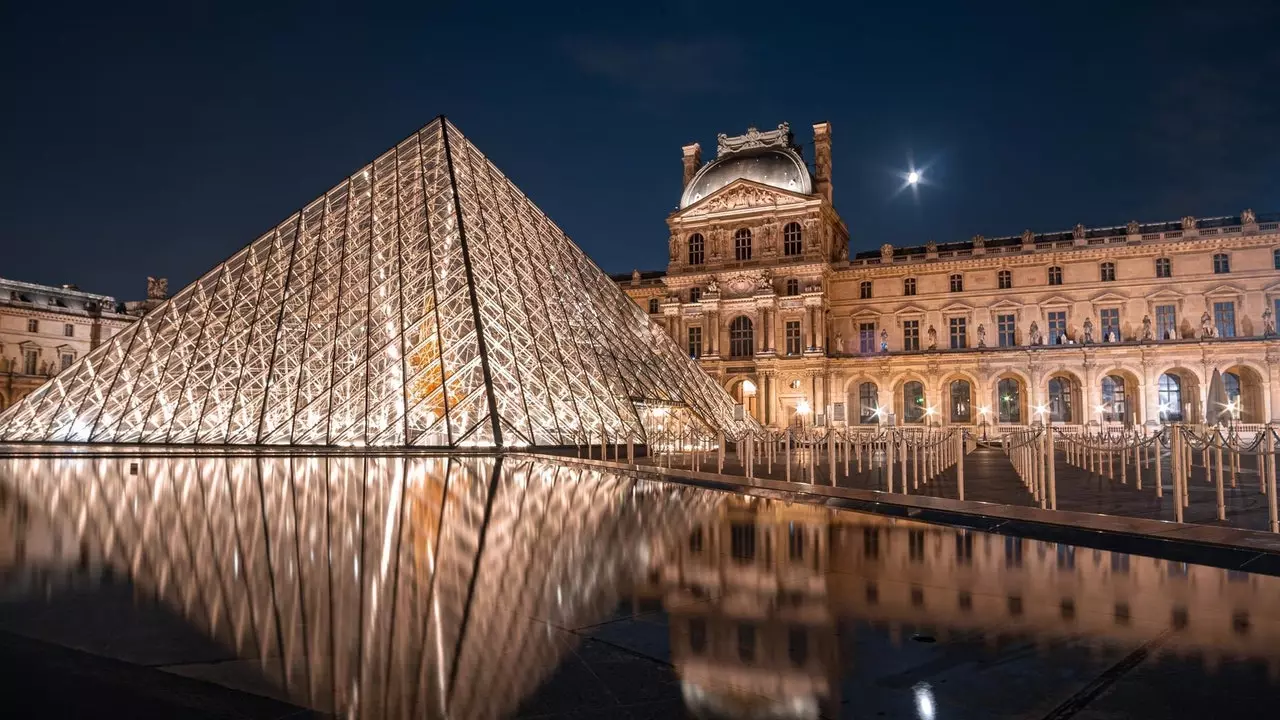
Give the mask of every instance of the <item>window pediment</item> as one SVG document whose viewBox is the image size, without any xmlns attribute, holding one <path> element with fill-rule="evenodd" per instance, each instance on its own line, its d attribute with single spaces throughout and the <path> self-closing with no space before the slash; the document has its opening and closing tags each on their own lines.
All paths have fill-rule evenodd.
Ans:
<svg viewBox="0 0 1280 720">
<path fill-rule="evenodd" d="M 810 199 L 804 195 L 773 187 L 745 179 L 738 179 L 687 207 L 677 214 L 681 217 L 693 217 L 726 211 L 800 204 Z"/>
<path fill-rule="evenodd" d="M 895 314 L 900 315 L 914 316 L 919 315 L 925 315 L 928 311 L 917 305 L 911 304 L 901 307 L 896 310 Z"/>
<path fill-rule="evenodd" d="M 941 308 L 941 312 L 945 315 L 959 314 L 972 312 L 974 308 L 970 304 L 959 302 L 955 302 Z"/>
<path fill-rule="evenodd" d="M 1039 305 L 1043 307 L 1053 307 L 1068 306 L 1074 304 L 1075 300 L 1061 295 L 1055 295 L 1040 299 Z"/>
<path fill-rule="evenodd" d="M 993 310 L 1019 310 L 1022 308 L 1022 304 L 1008 299 L 1003 299 L 989 305 L 988 307 Z"/>
<path fill-rule="evenodd" d="M 1242 289 L 1228 284 L 1223 284 L 1204 292 L 1205 297 L 1227 297 L 1238 296 L 1242 294 Z"/>
<path fill-rule="evenodd" d="M 1129 298 L 1114 292 L 1104 292 L 1092 298 L 1091 302 L 1096 305 L 1112 305 L 1127 302 Z"/>
</svg>

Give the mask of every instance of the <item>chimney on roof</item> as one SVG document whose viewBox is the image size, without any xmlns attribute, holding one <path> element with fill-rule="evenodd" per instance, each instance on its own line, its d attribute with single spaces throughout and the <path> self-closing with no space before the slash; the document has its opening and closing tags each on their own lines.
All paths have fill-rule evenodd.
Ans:
<svg viewBox="0 0 1280 720">
<path fill-rule="evenodd" d="M 696 143 L 683 146 L 683 178 L 682 189 L 688 186 L 693 177 L 702 165 L 700 144 Z"/>
<path fill-rule="evenodd" d="M 831 131 L 830 124 L 826 122 L 813 124 L 815 156 L 815 190 L 830 203 L 832 202 L 832 190 Z"/>
</svg>

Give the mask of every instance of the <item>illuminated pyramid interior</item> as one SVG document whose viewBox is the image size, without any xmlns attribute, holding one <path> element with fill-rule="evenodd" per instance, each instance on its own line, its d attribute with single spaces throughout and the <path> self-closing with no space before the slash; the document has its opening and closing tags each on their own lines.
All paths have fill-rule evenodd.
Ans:
<svg viewBox="0 0 1280 720">
<path fill-rule="evenodd" d="M 501 447 L 572 445 L 605 439 L 645 441 L 639 407 L 680 406 L 707 428 L 737 434 L 733 400 L 671 341 L 583 252 L 444 118 L 438 118 L 309 204 L 1 415 L 0 441 L 231 445 Z"/>
</svg>

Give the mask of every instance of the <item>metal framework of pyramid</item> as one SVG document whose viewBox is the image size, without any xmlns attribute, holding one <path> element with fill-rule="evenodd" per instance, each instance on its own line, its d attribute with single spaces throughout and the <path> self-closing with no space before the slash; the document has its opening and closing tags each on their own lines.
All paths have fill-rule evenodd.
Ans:
<svg viewBox="0 0 1280 720">
<path fill-rule="evenodd" d="M 739 428 L 732 399 L 670 340 L 599 268 L 448 121 L 441 116 L 278 225 L 0 415 L 0 441 L 235 445 L 494 447 L 572 445 L 603 439 L 645 441 L 637 403 L 685 406 L 704 423 L 733 437 Z"/>
</svg>

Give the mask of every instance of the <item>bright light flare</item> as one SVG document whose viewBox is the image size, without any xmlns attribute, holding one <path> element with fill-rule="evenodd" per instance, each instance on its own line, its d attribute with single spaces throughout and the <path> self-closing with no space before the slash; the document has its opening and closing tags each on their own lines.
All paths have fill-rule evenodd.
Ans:
<svg viewBox="0 0 1280 720">
<path fill-rule="evenodd" d="M 801 400 L 796 407 L 796 411 L 798 414 L 805 415 L 809 414 L 811 412 L 811 408 L 809 404 L 806 400 Z"/>
<path fill-rule="evenodd" d="M 920 180 L 920 172 L 913 170 L 908 173 L 907 180 L 908 184 L 912 185 L 916 185 Z"/>
</svg>

